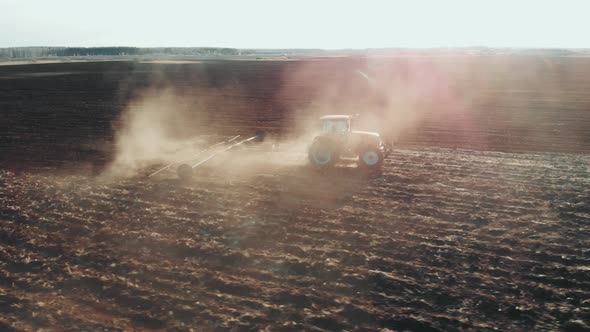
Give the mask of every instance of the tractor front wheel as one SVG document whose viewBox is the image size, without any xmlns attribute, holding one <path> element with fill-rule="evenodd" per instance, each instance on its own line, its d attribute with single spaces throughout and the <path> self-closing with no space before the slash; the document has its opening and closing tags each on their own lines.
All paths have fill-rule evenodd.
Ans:
<svg viewBox="0 0 590 332">
<path fill-rule="evenodd" d="M 380 149 L 376 148 L 366 148 L 359 153 L 359 166 L 363 168 L 371 171 L 380 169 L 383 163 L 384 155 Z"/>
</svg>

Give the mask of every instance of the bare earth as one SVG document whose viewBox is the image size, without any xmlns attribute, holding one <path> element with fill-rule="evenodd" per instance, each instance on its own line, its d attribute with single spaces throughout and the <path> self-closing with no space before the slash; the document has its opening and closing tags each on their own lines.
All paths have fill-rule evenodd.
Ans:
<svg viewBox="0 0 590 332">
<path fill-rule="evenodd" d="M 216 61 L 188 64 L 75 63 L 0 67 L 0 149 L 0 331 L 157 330 L 285 330 L 375 330 L 412 331 L 483 330 L 588 330 L 590 319 L 590 101 L 590 59 L 476 58 L 432 60 L 426 68 L 441 68 L 432 87 L 441 87 L 441 75 L 452 82 L 452 94 L 428 98 L 445 111 L 432 118 L 430 111 L 393 134 L 398 146 L 385 161 L 382 174 L 364 175 L 353 167 L 339 167 L 331 172 L 317 173 L 304 164 L 305 153 L 285 152 L 281 162 L 264 157 L 237 172 L 230 167 L 203 168 L 192 181 L 181 182 L 171 173 L 149 179 L 139 176 L 111 178 L 100 176 L 115 157 L 116 129 L 130 100 L 146 89 L 172 84 L 197 99 L 181 100 L 202 109 L 197 121 L 184 124 L 199 134 L 248 134 L 261 127 L 275 137 L 289 137 L 297 120 L 326 112 L 312 108 L 318 86 L 338 81 L 351 82 L 351 91 L 357 91 L 364 80 L 341 69 L 361 67 L 360 60 L 339 59 L 310 61 Z M 392 69 L 407 86 L 424 79 L 423 63 L 397 62 Z M 408 100 L 370 100 L 362 102 L 409 104 Z M 338 101 L 322 99 L 321 106 L 338 105 Z M 449 96 L 462 96 L 460 106 Z M 219 162 L 232 165 L 230 155 Z"/>
</svg>

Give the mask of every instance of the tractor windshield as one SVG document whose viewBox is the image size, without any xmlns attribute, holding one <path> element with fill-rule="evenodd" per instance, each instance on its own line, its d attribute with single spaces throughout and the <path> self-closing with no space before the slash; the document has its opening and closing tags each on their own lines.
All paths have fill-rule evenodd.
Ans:
<svg viewBox="0 0 590 332">
<path fill-rule="evenodd" d="M 327 133 L 335 134 L 346 133 L 349 129 L 349 121 L 347 120 L 324 120 L 322 126 L 322 132 Z"/>
</svg>

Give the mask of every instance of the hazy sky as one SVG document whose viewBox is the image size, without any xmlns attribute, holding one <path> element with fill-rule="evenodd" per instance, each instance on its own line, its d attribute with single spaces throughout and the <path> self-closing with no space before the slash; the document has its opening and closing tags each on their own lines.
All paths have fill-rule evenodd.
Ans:
<svg viewBox="0 0 590 332">
<path fill-rule="evenodd" d="M 519 0 L 431 0 L 384 1 L 376 0 L 353 1 L 311 0 L 245 0 L 239 1 L 219 0 L 199 1 L 177 0 L 156 1 L 98 0 L 0 0 L 0 47 L 29 46 L 205 46 L 251 48 L 358 48 L 403 47 L 490 46 L 523 47 L 577 47 L 590 48 L 590 1 L 578 0 L 547 1 Z"/>
</svg>

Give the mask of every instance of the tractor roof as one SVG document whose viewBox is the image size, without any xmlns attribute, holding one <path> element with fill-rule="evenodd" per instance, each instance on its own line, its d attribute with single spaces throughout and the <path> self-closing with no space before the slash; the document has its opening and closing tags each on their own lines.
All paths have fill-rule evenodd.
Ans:
<svg viewBox="0 0 590 332">
<path fill-rule="evenodd" d="M 325 115 L 320 118 L 320 120 L 343 120 L 350 119 L 353 117 L 349 115 Z"/>
</svg>

